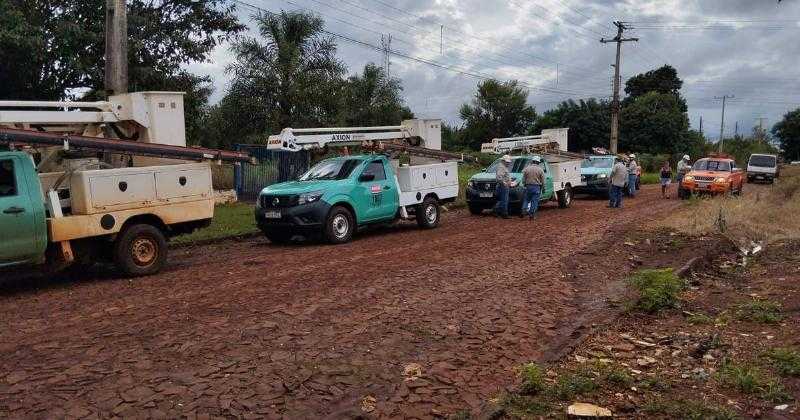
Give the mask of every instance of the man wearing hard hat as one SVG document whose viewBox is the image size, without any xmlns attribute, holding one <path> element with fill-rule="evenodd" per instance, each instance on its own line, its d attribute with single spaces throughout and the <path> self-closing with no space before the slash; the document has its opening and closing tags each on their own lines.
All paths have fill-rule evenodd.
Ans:
<svg viewBox="0 0 800 420">
<path fill-rule="evenodd" d="M 630 154 L 629 157 L 630 159 L 628 165 L 628 192 L 630 197 L 635 197 L 636 191 L 636 185 L 637 183 L 639 170 L 635 154 Z"/>
<path fill-rule="evenodd" d="M 512 180 L 508 171 L 513 159 L 508 155 L 504 155 L 501 160 L 496 169 L 496 179 L 497 185 L 496 189 L 497 195 L 497 202 L 494 208 L 494 214 L 505 219 L 509 218 L 508 212 L 509 196 L 509 190 Z"/>
</svg>

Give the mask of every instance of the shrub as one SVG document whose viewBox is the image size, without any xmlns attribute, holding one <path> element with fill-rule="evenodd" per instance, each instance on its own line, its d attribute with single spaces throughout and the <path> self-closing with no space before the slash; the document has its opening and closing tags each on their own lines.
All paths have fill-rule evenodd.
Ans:
<svg viewBox="0 0 800 420">
<path fill-rule="evenodd" d="M 543 391 L 545 387 L 544 377 L 541 370 L 537 364 L 533 363 L 529 363 L 520 367 L 520 375 L 522 382 L 520 389 L 520 393 L 524 395 L 535 395 Z"/>
<path fill-rule="evenodd" d="M 767 352 L 766 356 L 770 359 L 777 369 L 780 374 L 784 376 L 800 376 L 800 353 L 796 350 L 788 348 L 776 348 Z"/>
<path fill-rule="evenodd" d="M 577 373 L 567 374 L 560 377 L 557 382 L 550 390 L 551 395 L 561 400 L 570 400 L 578 396 L 586 394 L 596 390 L 598 386 L 594 379 L 589 376 L 588 372 L 575 372 Z"/>
<path fill-rule="evenodd" d="M 699 313 L 697 314 L 692 314 L 687 318 L 687 322 L 693 325 L 703 325 L 710 324 L 714 322 L 714 320 L 706 314 Z"/>
<path fill-rule="evenodd" d="M 675 418 L 697 420 L 731 420 L 739 418 L 734 412 L 726 408 L 708 404 L 702 401 L 688 400 L 676 400 L 674 401 L 662 400 L 647 402 L 642 409 L 646 413 L 654 415 L 664 415 L 670 418 Z"/>
<path fill-rule="evenodd" d="M 648 313 L 654 313 L 664 309 L 677 307 L 678 303 L 678 296 L 685 286 L 684 282 L 673 273 L 671 269 L 662 269 L 658 270 L 641 270 L 628 280 L 630 283 L 639 294 L 638 300 L 633 304 L 635 308 Z"/>
<path fill-rule="evenodd" d="M 774 302 L 766 300 L 754 300 L 738 305 L 736 312 L 737 319 L 763 323 L 772 324 L 780 322 L 783 318 L 780 309 L 780 305 Z"/>
<path fill-rule="evenodd" d="M 720 371 L 719 376 L 720 382 L 724 385 L 735 389 L 746 394 L 757 394 L 763 399 L 775 403 L 779 403 L 791 400 L 791 396 L 778 379 L 767 376 L 761 370 L 754 366 L 741 365 L 729 361 L 724 363 Z"/>
</svg>

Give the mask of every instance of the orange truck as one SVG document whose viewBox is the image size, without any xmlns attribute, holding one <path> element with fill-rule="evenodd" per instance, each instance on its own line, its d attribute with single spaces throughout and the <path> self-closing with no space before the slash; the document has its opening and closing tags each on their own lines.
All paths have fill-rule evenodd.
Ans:
<svg viewBox="0 0 800 420">
<path fill-rule="evenodd" d="M 679 186 L 679 196 L 684 199 L 694 194 L 708 194 L 715 195 L 719 194 L 734 195 L 739 195 L 742 190 L 745 176 L 744 171 L 736 166 L 736 162 L 732 158 L 725 156 L 712 156 L 706 158 L 700 159 L 693 164 L 690 172 L 686 174 Z"/>
</svg>

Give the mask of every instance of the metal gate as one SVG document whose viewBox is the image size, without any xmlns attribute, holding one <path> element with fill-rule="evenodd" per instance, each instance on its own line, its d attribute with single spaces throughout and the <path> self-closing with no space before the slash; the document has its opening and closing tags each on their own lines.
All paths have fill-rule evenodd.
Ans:
<svg viewBox="0 0 800 420">
<path fill-rule="evenodd" d="M 269 185 L 295 179 L 309 169 L 310 157 L 308 151 L 293 152 L 268 150 L 265 145 L 235 144 L 236 151 L 246 152 L 257 159 L 258 164 L 242 163 L 234 168 L 234 181 L 237 193 L 239 199 L 245 201 L 255 201 L 263 188 Z"/>
</svg>

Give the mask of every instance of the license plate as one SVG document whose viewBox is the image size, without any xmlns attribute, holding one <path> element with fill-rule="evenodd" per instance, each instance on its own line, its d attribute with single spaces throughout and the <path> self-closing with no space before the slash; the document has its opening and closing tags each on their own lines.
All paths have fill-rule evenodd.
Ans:
<svg viewBox="0 0 800 420">
<path fill-rule="evenodd" d="M 492 192 L 481 192 L 480 195 L 481 198 L 492 198 L 494 197 L 494 193 Z"/>
<path fill-rule="evenodd" d="M 754 178 L 759 179 L 763 179 L 765 178 L 761 175 L 758 175 Z"/>
<path fill-rule="evenodd" d="M 266 211 L 264 215 L 266 217 L 264 218 L 275 219 L 280 219 L 281 217 L 281 212 L 276 210 L 272 210 L 270 211 Z"/>
</svg>

